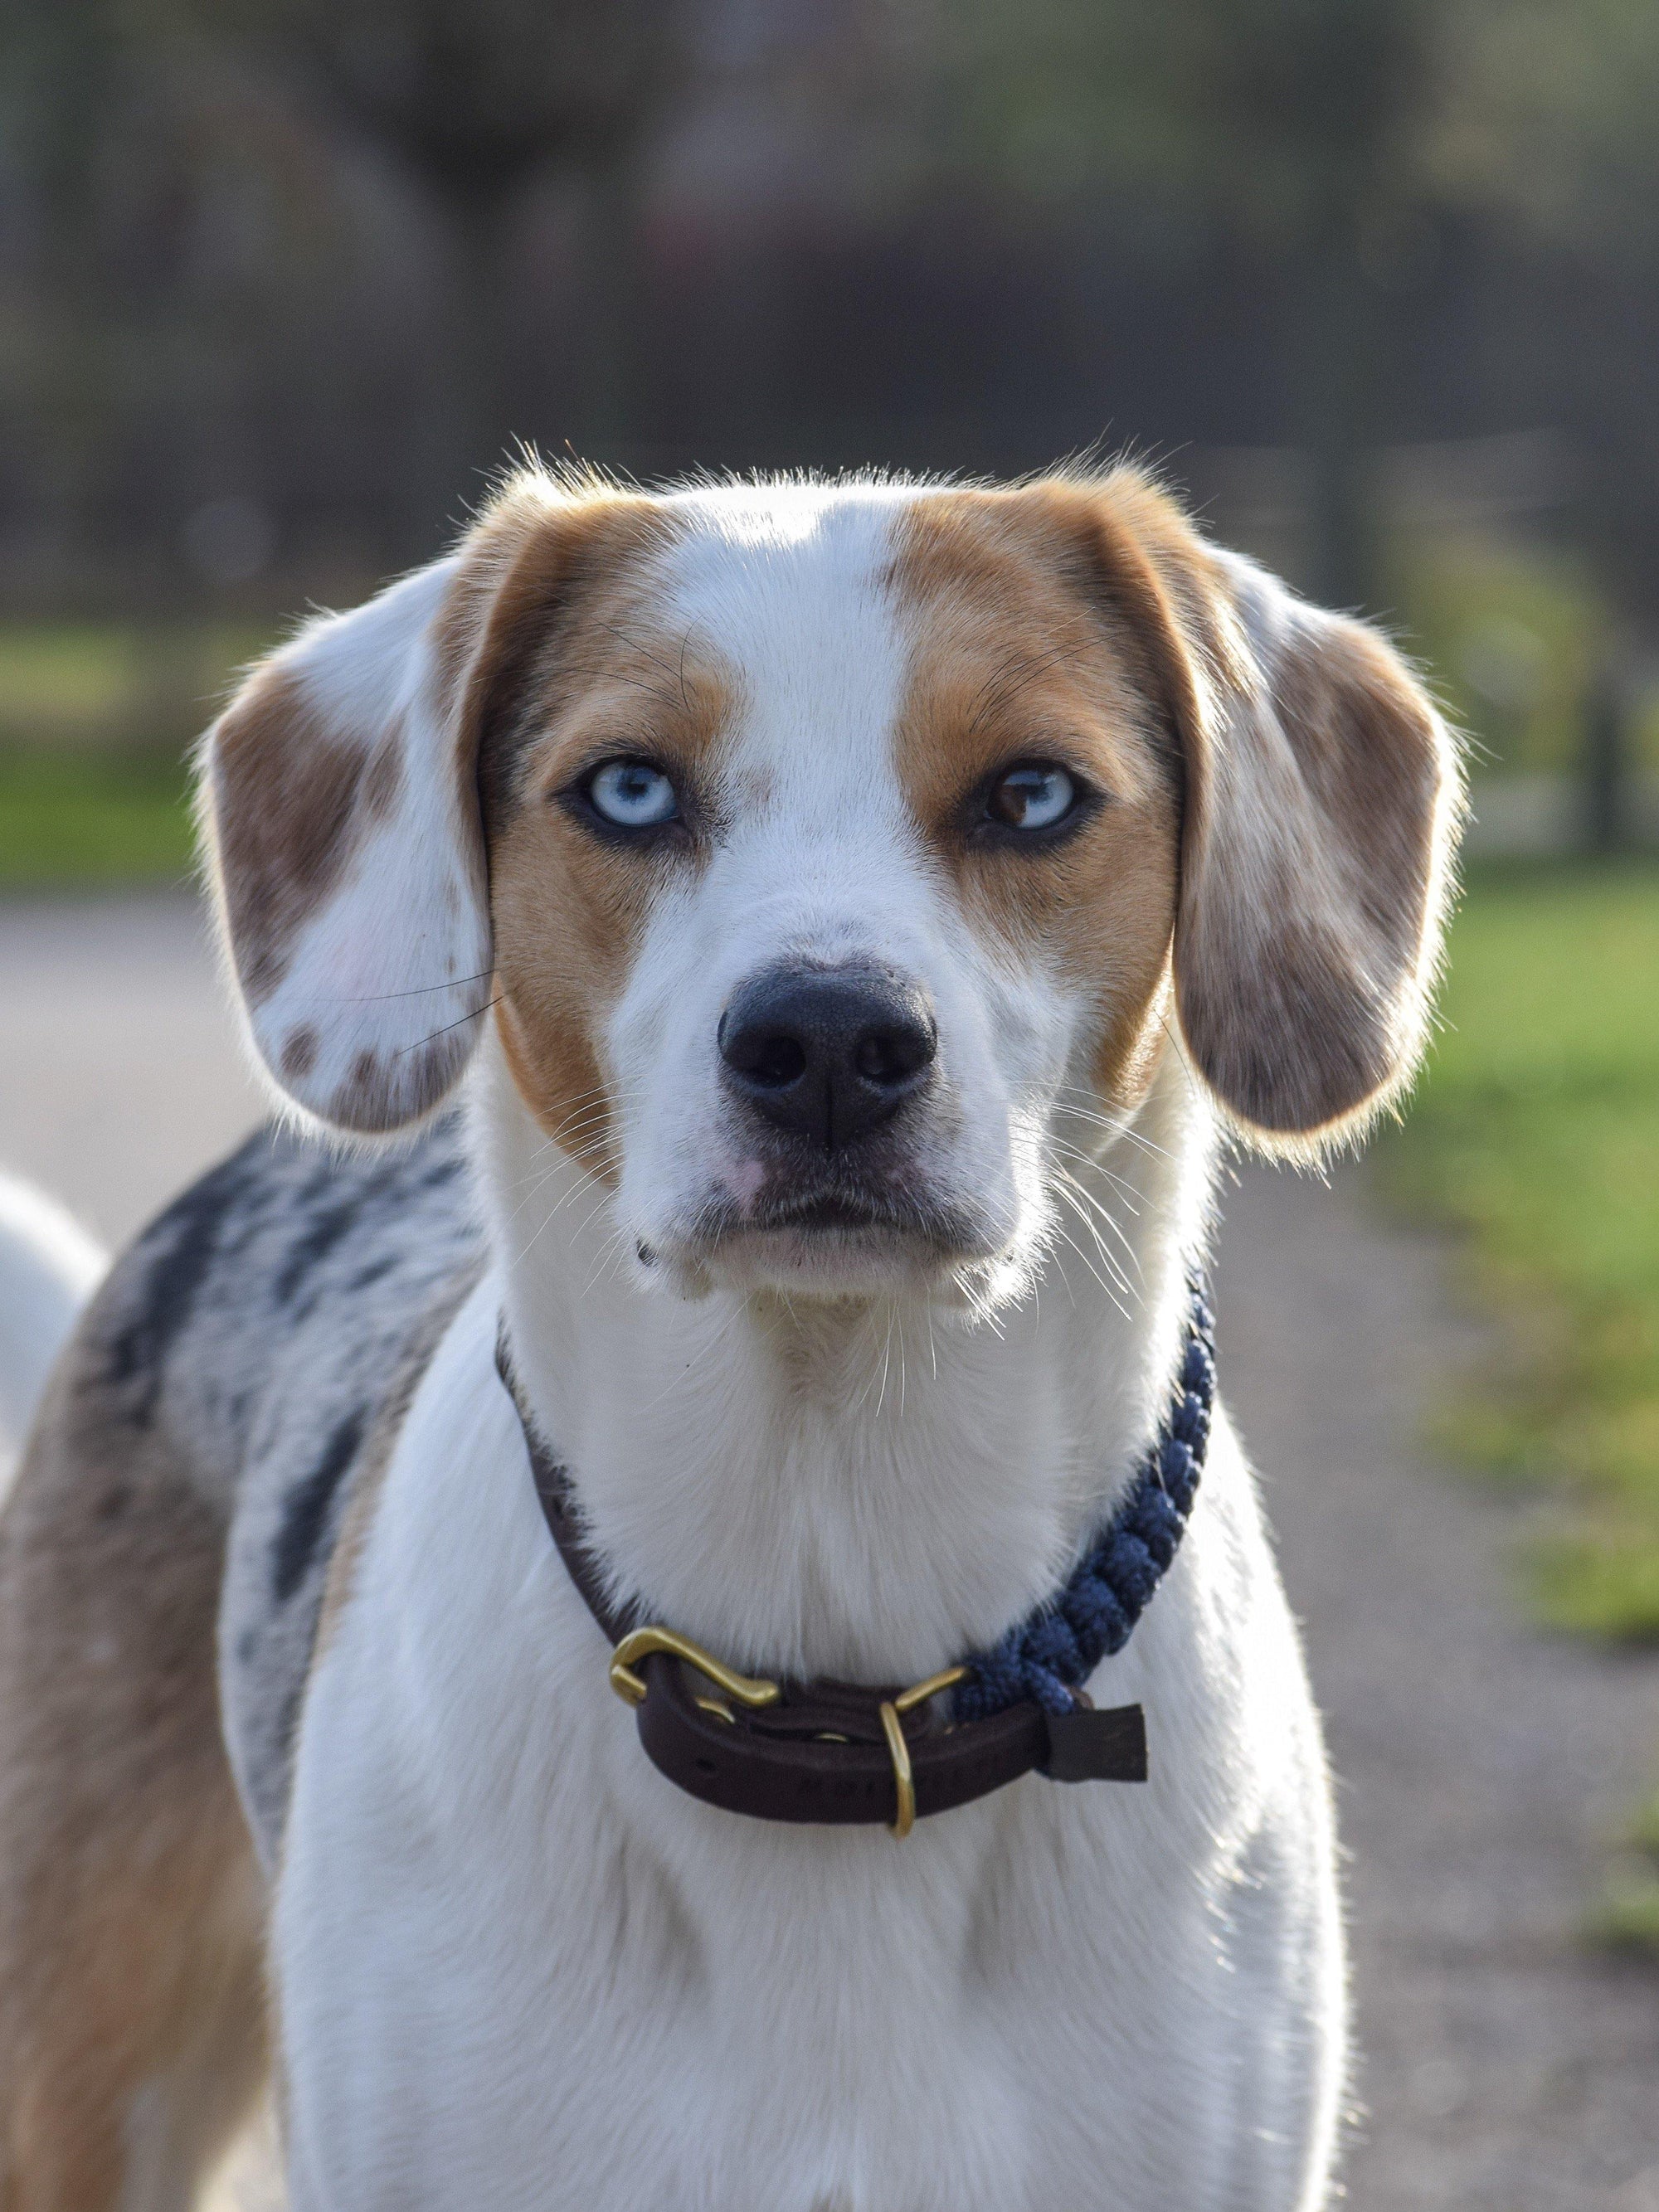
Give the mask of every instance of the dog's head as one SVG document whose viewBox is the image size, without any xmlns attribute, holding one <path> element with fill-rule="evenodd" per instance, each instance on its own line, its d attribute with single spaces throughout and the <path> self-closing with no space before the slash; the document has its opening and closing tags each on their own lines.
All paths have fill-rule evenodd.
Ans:
<svg viewBox="0 0 1659 2212">
<path fill-rule="evenodd" d="M 1251 566 L 1211 550 L 1141 475 L 1000 490 L 786 483 L 648 496 L 526 474 L 508 485 L 455 552 L 353 614 L 318 621 L 253 673 L 208 739 L 202 808 L 227 939 L 258 1054 L 289 1101 L 326 1125 L 369 1133 L 410 1125 L 449 1096 L 490 1018 L 522 1100 L 546 1133 L 611 1188 L 629 1249 L 739 1283 L 842 1291 L 1012 1265 L 1042 1248 L 1056 1149 L 1095 1147 L 1127 1123 L 1174 1040 L 1234 1127 L 1269 1148 L 1309 1150 L 1351 1128 L 1408 1079 L 1419 1050 L 1440 921 L 1456 776 L 1446 735 L 1419 687 L 1378 635 L 1298 602 Z"/>
</svg>

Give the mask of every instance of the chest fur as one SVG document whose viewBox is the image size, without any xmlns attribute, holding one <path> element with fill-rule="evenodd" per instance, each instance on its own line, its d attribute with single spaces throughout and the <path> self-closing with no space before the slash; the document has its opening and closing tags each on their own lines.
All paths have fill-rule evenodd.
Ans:
<svg viewBox="0 0 1659 2212">
<path fill-rule="evenodd" d="M 523 2203 L 550 2158 L 582 2182 L 558 2202 L 882 2208 L 1015 2205 L 1054 2185 L 1075 2193 L 1108 2157 L 1170 2178 L 1168 2147 L 1182 2110 L 1211 2114 L 1187 2159 L 1212 2159 L 1248 2071 L 1241 2008 L 1304 2039 L 1316 2030 L 1322 1789 L 1312 1713 L 1243 1472 L 1228 1441 L 1188 1547 L 1131 1646 L 1101 1671 L 1098 1695 L 1148 1704 L 1155 1778 L 1146 1788 L 1028 1781 L 896 1842 L 882 1831 L 779 1830 L 697 1806 L 651 1770 L 605 1679 L 605 1649 L 541 1529 L 510 1407 L 489 1386 L 488 1297 L 464 1315 L 412 1419 L 349 1615 L 317 1672 L 306 1715 L 277 1941 L 297 2152 L 326 2164 L 341 2202 Z M 384 2049 L 387 2021 L 414 2018 L 382 2093 L 423 2118 L 420 2170 L 449 2173 L 448 2193 L 380 2197 L 374 2172 L 342 2170 L 352 2144 L 380 2142 L 345 2050 Z M 1264 1911 L 1304 1927 L 1292 1949 L 1252 1935 Z"/>
</svg>

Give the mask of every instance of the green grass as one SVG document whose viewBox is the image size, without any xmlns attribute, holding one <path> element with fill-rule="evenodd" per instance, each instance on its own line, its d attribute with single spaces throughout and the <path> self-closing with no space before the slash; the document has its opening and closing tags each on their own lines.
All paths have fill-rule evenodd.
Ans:
<svg viewBox="0 0 1659 2212">
<path fill-rule="evenodd" d="M 1484 1469 L 1560 1501 L 1524 1562 L 1533 1600 L 1547 1620 L 1571 1630 L 1626 1640 L 1659 1641 L 1659 869 L 1631 867 L 1613 872 L 1526 870 L 1477 876 L 1455 927 L 1444 1008 L 1448 1024 L 1405 1128 L 1381 1148 L 1381 1172 L 1398 1198 L 1462 1231 L 1465 1263 L 1480 1300 L 1502 1318 L 1502 1352 L 1490 1372 L 1443 1413 L 1442 1437 Z"/>
<path fill-rule="evenodd" d="M 136 623 L 21 621 L 0 623 L 0 891 L 181 881 L 189 871 L 191 851 L 183 757 L 191 739 L 210 721 L 235 670 L 270 641 L 258 626 L 198 619 Z"/>
<path fill-rule="evenodd" d="M 1597 1948 L 1650 1960 L 1659 1954 L 1659 1794 L 1656 1794 L 1632 1817 L 1621 1840 L 1624 1849 L 1585 1921 L 1584 1934 Z"/>
<path fill-rule="evenodd" d="M 191 844 L 185 773 L 181 763 L 84 753 L 0 751 L 0 891 L 184 881 L 191 865 Z"/>
<path fill-rule="evenodd" d="M 149 750 L 180 745 L 210 720 L 238 668 L 271 642 L 269 630 L 257 625 L 198 619 L 135 623 L 63 621 L 0 623 L 0 745 L 18 750 Z"/>
<path fill-rule="evenodd" d="M 1582 561 L 1561 549 L 1519 545 L 1501 537 L 1436 529 L 1426 535 L 1407 535 L 1394 547 L 1390 592 L 1407 649 L 1425 662 L 1455 720 L 1481 740 L 1472 763 L 1478 780 L 1488 769 L 1565 771 L 1580 750 L 1583 700 L 1611 635 L 1607 612 Z M 1643 760 L 1653 757 L 1645 720 L 1637 738 Z"/>
<path fill-rule="evenodd" d="M 1407 1124 L 1378 1148 L 1380 1172 L 1396 1199 L 1459 1231 L 1470 1288 L 1498 1322 L 1497 1357 L 1437 1418 L 1440 1440 L 1493 1478 L 1528 1487 L 1541 1508 L 1521 1564 L 1533 1605 L 1547 1622 L 1571 1632 L 1647 1644 L 1659 1640 L 1659 866 L 1613 869 L 1520 869 L 1477 873 L 1453 931 L 1444 1009 L 1448 1022 Z M 1596 1948 L 1650 1960 L 1659 1955 L 1659 1794 L 1633 1817 L 1583 1927 Z"/>
</svg>

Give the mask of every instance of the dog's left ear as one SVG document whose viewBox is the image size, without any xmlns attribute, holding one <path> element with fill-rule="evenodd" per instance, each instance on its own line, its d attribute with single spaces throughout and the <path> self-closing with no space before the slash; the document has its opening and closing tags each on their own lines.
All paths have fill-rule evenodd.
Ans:
<svg viewBox="0 0 1659 2212">
<path fill-rule="evenodd" d="M 420 1120 L 449 1096 L 471 1055 L 494 992 L 487 868 L 477 787 L 478 732 L 495 684 L 522 637 L 544 632 L 565 602 L 590 524 L 606 509 L 643 504 L 623 495 L 575 495 L 532 470 L 509 484 L 453 555 L 397 583 L 357 611 L 315 620 L 252 673 L 203 743 L 198 814 L 222 933 L 255 1050 L 287 1102 L 334 1128 L 363 1134 L 392 1132 Z"/>
<path fill-rule="evenodd" d="M 1183 817 L 1173 967 L 1178 1018 L 1194 1064 L 1234 1124 L 1262 1150 L 1305 1153 L 1346 1133 L 1408 1083 L 1421 1055 L 1444 922 L 1462 787 L 1454 744 L 1422 685 L 1378 631 L 1304 604 L 1252 563 L 1209 547 L 1162 493 L 1132 470 L 1090 488 L 1092 568 L 1120 622 L 1140 647 L 1181 757 Z"/>
</svg>

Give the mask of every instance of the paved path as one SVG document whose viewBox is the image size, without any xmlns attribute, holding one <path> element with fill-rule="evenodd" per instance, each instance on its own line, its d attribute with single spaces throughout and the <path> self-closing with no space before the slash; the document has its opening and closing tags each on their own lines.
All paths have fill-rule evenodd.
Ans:
<svg viewBox="0 0 1659 2212">
<path fill-rule="evenodd" d="M 1509 1511 L 1420 1462 L 1411 1441 L 1419 1409 L 1459 1350 L 1432 1244 L 1385 1231 L 1364 1209 L 1352 1171 L 1332 1187 L 1252 1170 L 1230 1194 L 1219 1282 L 1224 1386 L 1266 1478 L 1291 1600 L 1303 1619 L 1340 1785 L 1364 2061 L 1357 2089 L 1366 2111 L 1347 2170 L 1350 2212 L 1659 2212 L 1659 1976 L 1588 1959 L 1573 1941 L 1574 1921 L 1597 1879 L 1607 1840 L 1643 1771 L 1659 1766 L 1659 1665 L 1602 1656 L 1531 1632 L 1511 1605 L 1504 1570 Z M 105 1237 L 120 1237 L 252 1121 L 258 1103 L 237 1060 L 192 914 L 179 902 L 0 908 L 0 1159 L 42 1177 Z"/>
<path fill-rule="evenodd" d="M 1468 1345 L 1446 1311 L 1434 1244 L 1384 1230 L 1362 1205 L 1352 1170 L 1328 1191 L 1314 1182 L 1259 1171 L 1246 1175 L 1228 1201 L 1218 1289 L 1222 1385 L 1259 1466 L 1293 1606 L 1304 1625 L 1316 1694 L 1327 1716 L 1345 1845 L 1363 2060 L 1357 2087 L 1365 2113 L 1346 2174 L 1354 2212 L 1659 2212 L 1659 1975 L 1587 1957 L 1574 1932 L 1637 1785 L 1659 1769 L 1659 1667 L 1540 1635 L 1523 1621 L 1504 1570 L 1513 1511 L 1419 1458 L 1412 1442 L 1421 1406 Z"/>
</svg>

